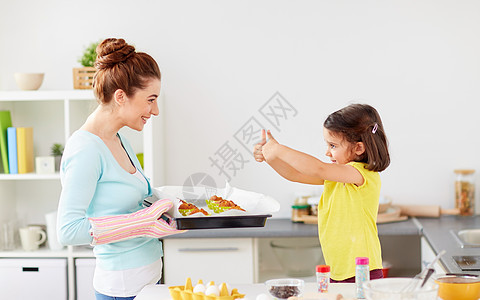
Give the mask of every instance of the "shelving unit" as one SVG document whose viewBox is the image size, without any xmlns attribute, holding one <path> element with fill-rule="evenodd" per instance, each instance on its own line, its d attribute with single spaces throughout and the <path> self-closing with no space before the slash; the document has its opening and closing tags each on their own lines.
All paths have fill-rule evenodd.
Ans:
<svg viewBox="0 0 480 300">
<path fill-rule="evenodd" d="M 61 91 L 0 91 L 0 110 L 11 110 L 13 127 L 30 126 L 34 128 L 34 156 L 45 156 L 50 155 L 49 150 L 52 143 L 60 143 L 64 145 L 71 134 L 80 127 L 97 104 L 92 90 L 65 90 Z M 58 172 L 54 174 L 0 174 L 0 189 L 2 193 L 0 200 L 0 223 L 16 218 L 21 225 L 34 224 L 44 224 L 44 214 L 56 209 L 61 190 L 60 177 Z M 158 100 L 160 113 L 160 118 L 152 118 L 145 126 L 142 134 L 125 128 L 120 131 L 128 138 L 136 152 L 144 152 L 144 172 L 150 179 L 153 186 L 163 185 L 163 149 L 161 145 L 163 141 L 163 129 L 161 117 L 163 110 L 163 93 Z M 29 252 L 22 250 L 17 240 L 17 249 L 6 251 L 0 251 L 0 258 L 63 258 L 67 259 L 68 285 L 68 299 L 74 300 L 76 296 L 75 291 L 75 258 L 93 258 L 93 250 L 86 247 L 75 247 L 71 246 L 59 251 L 53 251 L 43 246 L 37 251 Z"/>
</svg>

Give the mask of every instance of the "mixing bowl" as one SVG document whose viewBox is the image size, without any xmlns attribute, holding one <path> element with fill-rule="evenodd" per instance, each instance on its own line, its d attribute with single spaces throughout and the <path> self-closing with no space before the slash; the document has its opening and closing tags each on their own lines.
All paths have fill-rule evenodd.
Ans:
<svg viewBox="0 0 480 300">
<path fill-rule="evenodd" d="M 274 279 L 266 281 L 265 284 L 270 295 L 277 299 L 286 299 L 290 297 L 301 297 L 303 294 L 305 284 L 303 280 L 299 279 L 289 278 L 284 278 L 280 279 Z"/>
<path fill-rule="evenodd" d="M 405 288 L 414 280 L 420 281 L 420 279 L 406 278 L 393 278 L 387 278 L 372 280 L 365 282 L 363 286 L 366 299 L 371 300 L 403 300 L 407 299 L 416 300 L 428 300 L 437 299 L 438 289 L 438 285 L 431 280 L 426 283 L 422 289 L 411 291 L 406 291 Z"/>
<path fill-rule="evenodd" d="M 435 281 L 439 286 L 438 296 L 444 300 L 476 300 L 480 298 L 480 278 L 476 276 L 456 274 L 449 274 L 445 275 L 439 275 L 435 276 Z"/>
</svg>

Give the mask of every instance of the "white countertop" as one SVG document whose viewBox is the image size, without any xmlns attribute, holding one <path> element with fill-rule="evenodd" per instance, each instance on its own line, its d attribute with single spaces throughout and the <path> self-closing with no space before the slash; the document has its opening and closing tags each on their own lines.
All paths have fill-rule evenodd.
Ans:
<svg viewBox="0 0 480 300">
<path fill-rule="evenodd" d="M 329 291 L 328 295 L 322 294 L 316 292 L 316 283 L 308 282 L 305 285 L 304 298 L 307 298 L 319 300 L 335 299 L 334 295 L 340 294 L 347 299 L 355 299 L 355 283 L 331 283 L 329 286 Z M 136 300 L 167 300 L 171 299 L 167 285 L 148 285 L 137 295 Z M 259 294 L 269 294 L 263 282 L 258 284 L 253 284 L 235 285 L 231 288 L 237 288 L 240 293 L 245 294 L 244 299 L 255 300 Z"/>
</svg>

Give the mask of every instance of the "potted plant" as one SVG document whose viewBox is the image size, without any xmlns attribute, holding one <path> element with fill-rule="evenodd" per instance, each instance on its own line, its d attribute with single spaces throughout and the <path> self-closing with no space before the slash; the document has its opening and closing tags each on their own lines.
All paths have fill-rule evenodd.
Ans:
<svg viewBox="0 0 480 300">
<path fill-rule="evenodd" d="M 55 160 L 55 170 L 58 171 L 60 170 L 60 163 L 64 148 L 62 144 L 56 143 L 54 143 L 51 148 L 51 155 L 54 156 Z"/>
<path fill-rule="evenodd" d="M 94 67 L 94 63 L 96 59 L 96 48 L 100 42 L 92 42 L 89 46 L 85 48 L 83 53 L 81 57 L 79 57 L 78 62 L 84 67 L 78 68 L 73 68 L 73 72 L 74 86 L 75 89 L 91 89 L 93 86 L 93 78 L 96 71 Z"/>
</svg>

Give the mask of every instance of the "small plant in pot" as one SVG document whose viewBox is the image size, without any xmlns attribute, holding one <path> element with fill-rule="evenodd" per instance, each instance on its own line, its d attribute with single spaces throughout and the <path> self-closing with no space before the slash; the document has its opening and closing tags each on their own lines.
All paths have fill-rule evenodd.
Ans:
<svg viewBox="0 0 480 300">
<path fill-rule="evenodd" d="M 54 156 L 55 160 L 55 171 L 59 171 L 60 169 L 60 164 L 61 158 L 63 154 L 64 149 L 63 145 L 58 143 L 54 143 L 51 148 L 51 155 Z"/>
<path fill-rule="evenodd" d="M 74 86 L 75 89 L 91 89 L 93 86 L 93 77 L 95 73 L 94 63 L 96 59 L 96 48 L 100 42 L 95 42 L 86 47 L 81 57 L 79 57 L 78 62 L 84 67 L 80 68 L 73 68 L 73 72 Z"/>
</svg>

